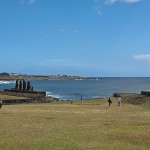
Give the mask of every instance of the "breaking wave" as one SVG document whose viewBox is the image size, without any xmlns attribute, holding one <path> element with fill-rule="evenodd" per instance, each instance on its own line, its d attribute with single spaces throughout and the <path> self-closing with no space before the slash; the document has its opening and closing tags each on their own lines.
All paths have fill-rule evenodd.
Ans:
<svg viewBox="0 0 150 150">
<path fill-rule="evenodd" d="M 46 97 L 51 97 L 51 95 L 52 97 L 51 92 L 47 92 L 46 90 Z"/>
<path fill-rule="evenodd" d="M 5 80 L 1 81 L 0 80 L 0 84 L 13 84 L 17 81 L 12 80 L 8 81 L 3 81 Z"/>
<path fill-rule="evenodd" d="M 46 91 L 46 97 L 51 97 L 59 99 L 61 98 L 59 95 L 59 94 L 54 95 L 50 92 Z"/>
</svg>

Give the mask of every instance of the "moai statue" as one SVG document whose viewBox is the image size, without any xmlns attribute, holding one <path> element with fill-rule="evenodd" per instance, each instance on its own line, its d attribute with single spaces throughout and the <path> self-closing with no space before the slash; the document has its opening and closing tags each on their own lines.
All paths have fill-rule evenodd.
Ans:
<svg viewBox="0 0 150 150">
<path fill-rule="evenodd" d="M 23 90 L 26 90 L 26 82 L 27 81 L 23 80 Z"/>
<path fill-rule="evenodd" d="M 30 82 L 29 80 L 27 83 L 27 90 L 29 91 L 31 89 Z"/>
<path fill-rule="evenodd" d="M 18 80 L 16 80 L 15 90 L 16 89 L 17 91 L 18 87 Z"/>
<path fill-rule="evenodd" d="M 19 90 L 22 90 L 22 81 L 20 79 L 19 84 Z"/>
</svg>

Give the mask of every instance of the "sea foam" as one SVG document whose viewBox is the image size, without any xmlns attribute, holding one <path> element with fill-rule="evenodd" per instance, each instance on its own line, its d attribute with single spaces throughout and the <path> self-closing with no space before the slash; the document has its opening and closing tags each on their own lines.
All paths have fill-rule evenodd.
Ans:
<svg viewBox="0 0 150 150">
<path fill-rule="evenodd" d="M 16 82 L 17 81 L 12 80 L 8 81 L 1 80 L 3 81 L 0 81 L 0 84 L 12 84 Z"/>
</svg>

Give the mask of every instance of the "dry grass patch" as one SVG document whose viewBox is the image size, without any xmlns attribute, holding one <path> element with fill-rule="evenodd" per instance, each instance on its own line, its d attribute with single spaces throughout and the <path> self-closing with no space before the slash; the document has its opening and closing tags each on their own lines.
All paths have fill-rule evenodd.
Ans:
<svg viewBox="0 0 150 150">
<path fill-rule="evenodd" d="M 106 98 L 105 100 L 92 100 L 84 101 L 82 106 L 79 101 L 75 101 L 71 105 L 69 101 L 63 102 L 56 102 L 48 104 L 32 104 L 14 105 L 4 106 L 0 112 L 0 124 L 1 128 L 0 133 L 0 145 L 3 150 L 9 149 L 14 150 L 26 149 L 31 150 L 38 150 L 42 149 L 47 150 L 51 149 L 52 150 L 114 150 L 118 149 L 125 150 L 130 150 L 128 149 L 137 150 L 149 150 L 150 128 L 150 110 L 142 106 L 136 106 L 125 104 L 120 108 L 117 107 L 116 99 L 113 99 L 113 104 L 109 109 L 108 104 Z"/>
<path fill-rule="evenodd" d="M 1 93 L 0 98 L 0 99 L 5 100 L 20 99 L 28 99 L 25 97 L 14 96 L 6 95 L 2 95 Z"/>
</svg>

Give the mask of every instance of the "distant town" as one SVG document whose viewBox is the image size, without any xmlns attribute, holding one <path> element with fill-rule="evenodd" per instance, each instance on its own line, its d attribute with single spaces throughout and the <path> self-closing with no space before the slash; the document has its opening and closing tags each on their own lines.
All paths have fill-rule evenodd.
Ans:
<svg viewBox="0 0 150 150">
<path fill-rule="evenodd" d="M 30 80 L 85 80 L 92 79 L 96 79 L 97 80 L 102 78 L 100 77 L 83 77 L 79 76 L 63 75 L 59 75 L 61 74 L 55 75 L 29 75 L 17 73 L 12 73 L 2 72 L 4 73 L 0 73 L 0 80 L 15 80 L 19 79 Z"/>
</svg>

